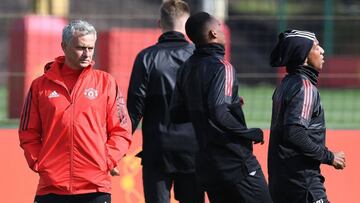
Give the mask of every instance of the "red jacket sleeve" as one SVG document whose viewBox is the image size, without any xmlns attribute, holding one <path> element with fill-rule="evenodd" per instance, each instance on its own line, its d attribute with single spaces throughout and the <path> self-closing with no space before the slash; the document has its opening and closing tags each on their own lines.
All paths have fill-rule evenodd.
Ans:
<svg viewBox="0 0 360 203">
<path fill-rule="evenodd" d="M 121 93 L 114 79 L 110 80 L 109 91 L 107 114 L 107 127 L 108 139 L 106 144 L 108 153 L 108 166 L 109 170 L 110 170 L 117 166 L 118 161 L 125 155 L 131 143 L 132 138 L 131 129 L 131 122 L 126 108 L 126 104 L 125 99 Z"/>
<path fill-rule="evenodd" d="M 37 97 L 34 82 L 29 91 L 23 107 L 20 120 L 20 124 L 18 134 L 19 132 L 20 146 L 23 148 L 25 157 L 29 166 L 32 170 L 37 171 L 37 162 L 40 151 L 42 147 L 41 134 L 41 123 L 39 114 L 38 101 Z"/>
</svg>

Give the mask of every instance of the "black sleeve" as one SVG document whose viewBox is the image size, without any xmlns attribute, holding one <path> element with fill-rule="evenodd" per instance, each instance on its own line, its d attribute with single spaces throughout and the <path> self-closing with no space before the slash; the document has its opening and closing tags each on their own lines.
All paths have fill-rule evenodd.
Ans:
<svg viewBox="0 0 360 203">
<path fill-rule="evenodd" d="M 315 160 L 317 160 L 325 164 L 332 165 L 333 159 L 334 161 L 334 156 L 332 152 L 330 151 L 325 147 L 318 145 L 312 141 L 308 135 L 306 130 L 305 127 L 297 125 L 288 125 L 285 129 L 285 133 L 284 142 L 290 144 L 296 148 L 300 153 Z"/>
<path fill-rule="evenodd" d="M 228 133 L 234 135 L 251 140 L 257 142 L 262 142 L 263 140 L 263 133 L 261 129 L 259 128 L 250 128 L 248 129 L 245 124 L 241 122 L 241 119 L 243 119 L 240 103 L 236 103 L 232 106 L 224 105 L 217 106 L 213 109 L 210 112 L 210 118 L 213 122 L 219 129 Z M 235 107 L 234 106 L 234 105 L 238 105 L 240 107 Z M 235 108 L 238 110 L 234 111 Z M 241 114 L 238 113 L 241 111 Z"/>
<path fill-rule="evenodd" d="M 263 135 L 261 129 L 247 129 L 240 102 L 232 104 L 233 98 L 233 93 L 238 98 L 237 91 L 236 93 L 237 88 L 235 80 L 236 80 L 236 75 L 235 70 L 228 62 L 223 62 L 218 64 L 219 68 L 217 72 L 214 76 L 209 87 L 208 102 L 209 114 L 211 122 L 219 128 L 227 133 L 235 135 L 258 142 L 263 141 Z M 236 101 L 240 101 L 239 97 Z"/>
<path fill-rule="evenodd" d="M 143 55 L 140 52 L 136 58 L 134 63 L 133 68 L 131 75 L 128 91 L 127 102 L 127 106 L 130 118 L 132 122 L 132 126 L 133 132 L 135 131 L 141 119 L 142 119 L 145 107 L 145 100 L 147 95 L 148 81 L 148 71 L 144 63 Z"/>
</svg>

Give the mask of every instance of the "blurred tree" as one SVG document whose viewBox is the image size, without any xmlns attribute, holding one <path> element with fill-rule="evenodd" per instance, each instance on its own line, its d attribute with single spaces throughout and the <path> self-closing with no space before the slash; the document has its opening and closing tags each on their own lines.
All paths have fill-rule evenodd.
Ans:
<svg viewBox="0 0 360 203">
<path fill-rule="evenodd" d="M 51 15 L 67 17 L 69 13 L 69 0 L 33 0 L 33 10 L 35 14 L 46 15 Z"/>
</svg>

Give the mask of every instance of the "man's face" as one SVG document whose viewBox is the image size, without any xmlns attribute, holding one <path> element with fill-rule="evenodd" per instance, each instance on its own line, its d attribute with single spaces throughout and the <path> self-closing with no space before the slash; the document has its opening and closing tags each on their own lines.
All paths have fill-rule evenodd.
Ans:
<svg viewBox="0 0 360 203">
<path fill-rule="evenodd" d="M 65 62 L 70 68 L 77 69 L 81 69 L 85 68 L 91 64 L 94 51 L 96 39 L 96 35 L 95 34 L 91 34 L 80 36 L 75 33 L 75 35 L 74 36 L 69 44 L 64 44 L 63 42 L 62 46 L 65 56 Z"/>
<path fill-rule="evenodd" d="M 312 66 L 318 71 L 320 71 L 322 68 L 324 61 L 324 55 L 323 57 L 324 52 L 323 48 L 320 46 L 318 41 L 315 41 L 311 49 L 307 58 L 307 63 Z"/>
</svg>

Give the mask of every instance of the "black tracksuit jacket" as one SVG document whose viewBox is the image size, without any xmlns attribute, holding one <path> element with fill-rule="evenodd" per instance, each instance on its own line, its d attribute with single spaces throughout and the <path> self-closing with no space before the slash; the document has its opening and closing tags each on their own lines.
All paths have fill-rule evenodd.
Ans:
<svg viewBox="0 0 360 203">
<path fill-rule="evenodd" d="M 273 95 L 273 106 L 268 158 L 269 187 L 273 197 L 278 198 L 277 196 L 284 196 L 288 190 L 310 190 L 309 184 L 314 176 L 320 176 L 320 163 L 331 164 L 333 160 L 333 154 L 325 147 L 325 134 L 326 130 L 325 125 L 324 110 L 320 102 L 320 95 L 316 86 L 317 83 L 318 73 L 315 69 L 307 66 L 300 66 L 289 70 L 293 70 L 287 74 L 275 91 Z"/>
<path fill-rule="evenodd" d="M 199 145 L 199 154 L 196 164 L 197 173 L 204 188 L 218 187 L 223 184 L 230 184 L 237 183 L 245 177 L 252 171 L 261 168 L 256 158 L 253 154 L 253 140 L 261 141 L 263 137 L 261 129 L 247 129 L 238 94 L 238 87 L 235 70 L 230 63 L 224 59 L 224 48 L 222 45 L 213 43 L 197 47 L 193 55 L 185 63 L 178 72 L 177 82 L 172 100 L 171 109 L 171 117 L 175 122 L 179 122 L 191 120 L 194 126 Z"/>
<path fill-rule="evenodd" d="M 142 118 L 143 120 L 142 124 L 143 142 L 143 150 L 140 154 L 143 165 L 164 169 L 165 172 L 194 172 L 194 154 L 197 149 L 197 145 L 194 131 L 191 123 L 177 124 L 171 123 L 169 111 L 170 100 L 175 86 L 176 77 L 178 68 L 189 58 L 195 48 L 193 44 L 191 44 L 185 39 L 184 35 L 178 32 L 171 31 L 162 34 L 158 39 L 158 43 L 143 50 L 138 54 L 134 63 L 128 91 L 127 104 L 128 111 L 132 122 L 133 132 L 136 128 Z"/>
</svg>

